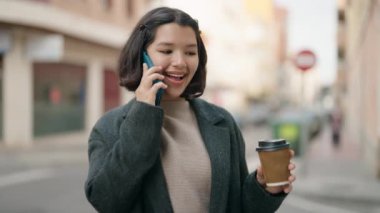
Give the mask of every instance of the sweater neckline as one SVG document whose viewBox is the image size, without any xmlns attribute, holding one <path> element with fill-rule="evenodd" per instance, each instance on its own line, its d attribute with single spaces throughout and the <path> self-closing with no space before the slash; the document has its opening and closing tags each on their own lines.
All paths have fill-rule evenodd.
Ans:
<svg viewBox="0 0 380 213">
<path fill-rule="evenodd" d="M 161 106 L 163 109 L 165 113 L 165 115 L 167 115 L 175 117 L 181 117 L 190 110 L 190 106 L 189 102 L 185 99 L 182 98 L 178 100 L 169 100 L 171 101 L 166 100 L 161 101 Z"/>
</svg>

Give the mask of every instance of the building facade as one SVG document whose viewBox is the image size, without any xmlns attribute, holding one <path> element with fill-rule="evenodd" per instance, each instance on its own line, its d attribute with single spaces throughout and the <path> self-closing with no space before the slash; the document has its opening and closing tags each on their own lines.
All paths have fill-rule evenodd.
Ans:
<svg viewBox="0 0 380 213">
<path fill-rule="evenodd" d="M 88 132 L 99 117 L 106 111 L 124 102 L 128 97 L 123 89 L 119 87 L 116 69 L 119 52 L 127 38 L 131 27 L 144 12 L 149 8 L 150 0 L 141 1 L 137 0 L 80 0 L 76 1 L 58 0 L 19 0 L 15 1 L 0 1 L 0 109 L 0 133 L 1 141 L 6 145 L 30 145 L 36 137 L 59 134 L 69 132 Z"/>
<path fill-rule="evenodd" d="M 345 64 L 344 68 L 346 82 L 342 88 L 344 92 L 344 96 L 343 103 L 346 116 L 345 121 L 349 135 L 349 140 L 359 141 L 362 145 L 363 154 L 371 170 L 380 178 L 380 83 L 380 51 L 380 0 L 371 0 L 355 1 L 351 0 L 346 2 L 345 16 L 347 37 L 346 36 Z"/>
</svg>

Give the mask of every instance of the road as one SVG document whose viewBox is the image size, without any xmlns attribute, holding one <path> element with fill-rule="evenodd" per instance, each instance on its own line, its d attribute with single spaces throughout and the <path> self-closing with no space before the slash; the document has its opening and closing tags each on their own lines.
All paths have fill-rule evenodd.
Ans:
<svg viewBox="0 0 380 213">
<path fill-rule="evenodd" d="M 283 204 L 277 212 L 280 213 L 380 213 L 380 203 L 378 198 L 371 199 L 371 196 L 380 198 L 380 182 L 371 178 L 367 178 L 365 169 L 358 169 L 363 167 L 360 160 L 360 154 L 357 150 L 357 147 L 350 147 L 340 150 L 336 150 L 332 149 L 329 139 L 329 128 L 325 127 L 321 134 L 310 142 L 306 155 L 292 160 L 298 166 L 295 172 L 297 179 L 294 185 L 294 190 L 285 200 Z M 271 129 L 265 126 L 258 127 L 250 126 L 242 129 L 246 145 L 246 156 L 249 169 L 252 172 L 259 164 L 259 160 L 255 150 L 256 145 L 259 140 L 271 138 Z M 357 196 L 349 196 L 349 194 L 354 194 L 357 193 Z M 363 182 L 359 185 L 357 180 Z M 362 191 L 358 188 L 366 188 Z M 342 196 L 334 196 L 339 193 Z M 360 197 L 361 194 L 368 195 Z M 311 194 L 310 191 L 317 191 Z M 330 161 L 335 159 L 335 163 Z M 311 187 L 306 185 L 310 183 Z M 311 170 L 315 167 L 315 171 Z M 314 187 L 319 190 L 314 190 Z M 355 182 L 350 180 L 356 180 Z"/>
<path fill-rule="evenodd" d="M 95 211 L 86 200 L 83 188 L 87 173 L 86 144 L 81 142 L 80 145 L 67 147 L 63 146 L 52 149 L 51 146 L 42 146 L 42 148 L 22 150 L 9 150 L 0 148 L 0 213 L 93 213 Z M 278 213 L 301 213 L 318 212 L 329 213 L 380 212 L 380 206 L 378 203 L 352 202 L 307 196 L 301 193 L 297 193 L 297 187 L 294 192 L 288 196 Z M 256 142 L 261 139 L 270 138 L 270 131 L 263 127 L 255 128 L 249 127 L 243 129 L 243 134 L 246 141 L 246 146 L 247 160 L 251 171 L 255 169 L 258 163 L 257 155 L 255 151 Z M 294 159 L 298 162 L 302 163 L 302 159 Z"/>
<path fill-rule="evenodd" d="M 76 165 L 65 165 L 52 167 L 30 168 L 21 171 L 17 171 L 7 174 L 3 174 L 0 178 L 0 212 L 5 213 L 90 213 L 96 212 L 90 207 L 85 198 L 84 191 L 84 181 L 86 176 L 87 166 L 84 164 L 78 164 Z"/>
</svg>

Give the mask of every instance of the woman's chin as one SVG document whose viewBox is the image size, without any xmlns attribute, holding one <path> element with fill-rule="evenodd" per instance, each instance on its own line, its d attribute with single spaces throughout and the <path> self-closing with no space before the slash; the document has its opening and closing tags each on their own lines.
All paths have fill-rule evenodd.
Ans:
<svg viewBox="0 0 380 213">
<path fill-rule="evenodd" d="M 182 94 L 170 94 L 164 93 L 163 98 L 162 96 L 162 100 L 170 101 L 177 100 L 181 99 L 182 97 L 179 96 Z"/>
</svg>

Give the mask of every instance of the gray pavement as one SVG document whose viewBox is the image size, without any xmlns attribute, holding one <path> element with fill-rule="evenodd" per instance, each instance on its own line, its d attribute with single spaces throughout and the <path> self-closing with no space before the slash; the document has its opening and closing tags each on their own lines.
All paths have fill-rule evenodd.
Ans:
<svg viewBox="0 0 380 213">
<path fill-rule="evenodd" d="M 380 213 L 380 182 L 370 170 L 368 164 L 364 161 L 364 157 L 359 143 L 343 137 L 341 144 L 337 147 L 333 146 L 330 139 L 330 130 L 327 125 L 320 134 L 307 145 L 305 154 L 293 159 L 297 167 L 294 173 L 297 177 L 292 193 L 288 196 L 283 205 L 278 212 L 286 213 L 295 212 L 322 212 L 345 213 L 362 212 L 376 213 Z M 248 127 L 243 129 L 243 134 L 246 140 L 247 158 L 248 166 L 251 172 L 256 168 L 259 163 L 258 157 L 254 150 L 256 141 L 272 137 L 267 127 Z"/>
<path fill-rule="evenodd" d="M 33 146 L 25 147 L 0 147 L 0 213 L 69 213 L 73 212 L 80 213 L 88 213 L 96 212 L 86 200 L 84 192 L 84 182 L 86 178 L 88 168 L 87 157 L 87 148 L 86 135 L 82 133 L 77 134 L 70 134 L 57 137 L 48 137 L 40 138 L 35 141 Z"/>
<path fill-rule="evenodd" d="M 29 212 L 53 212 L 79 212 L 94 212 L 84 197 L 83 186 L 88 166 L 87 157 L 87 136 L 83 134 L 71 134 L 58 137 L 47 137 L 36 140 L 33 146 L 23 148 L 19 147 L 12 148 L 0 146 L 0 212 Z M 287 198 L 278 213 L 293 213 L 324 212 L 341 213 L 366 212 L 371 213 L 380 212 L 380 183 L 370 171 L 363 158 L 359 143 L 344 138 L 340 147 L 333 147 L 329 137 L 329 130 L 327 127 L 317 138 L 310 142 L 305 155 L 293 159 L 297 166 L 296 172 L 297 180 L 294 184 L 294 190 Z M 248 126 L 242 130 L 246 143 L 246 152 L 249 169 L 253 171 L 259 163 L 255 150 L 256 142 L 261 139 L 271 138 L 270 131 L 267 127 L 260 127 Z M 62 190 L 66 193 L 59 194 Z"/>
<path fill-rule="evenodd" d="M 337 199 L 357 201 L 370 202 L 380 204 L 380 184 L 379 180 L 376 180 L 365 167 L 364 163 L 359 159 L 342 159 L 339 157 L 326 158 L 322 157 L 317 161 L 311 159 L 307 162 L 301 162 L 306 165 L 301 165 L 302 169 L 307 171 L 303 171 L 299 174 L 300 180 L 296 182 L 297 189 L 295 193 L 305 194 L 303 195 L 322 197 L 328 199 L 332 198 Z M 336 152 L 339 153 L 340 149 Z"/>
<path fill-rule="evenodd" d="M 299 171 L 297 171 L 298 178 L 295 184 L 295 189 L 293 194 L 308 199 L 323 202 L 327 205 L 331 205 L 347 209 L 347 212 L 380 212 L 380 180 L 372 173 L 368 164 L 364 159 L 363 153 L 361 149 L 361 144 L 357 141 L 352 141 L 344 135 L 338 148 L 332 144 L 330 137 L 331 133 L 327 126 L 320 136 L 312 141 L 304 157 L 295 160 L 299 165 Z"/>
<path fill-rule="evenodd" d="M 20 146 L 12 147 L 7 147 L 1 144 L 0 147 L 0 174 L 7 168 L 22 167 L 45 166 L 50 166 L 82 162 L 83 163 L 87 162 L 87 138 L 86 134 L 81 132 L 82 133 L 74 133 L 55 136 L 49 136 L 36 139 L 31 146 L 18 147 Z"/>
</svg>

